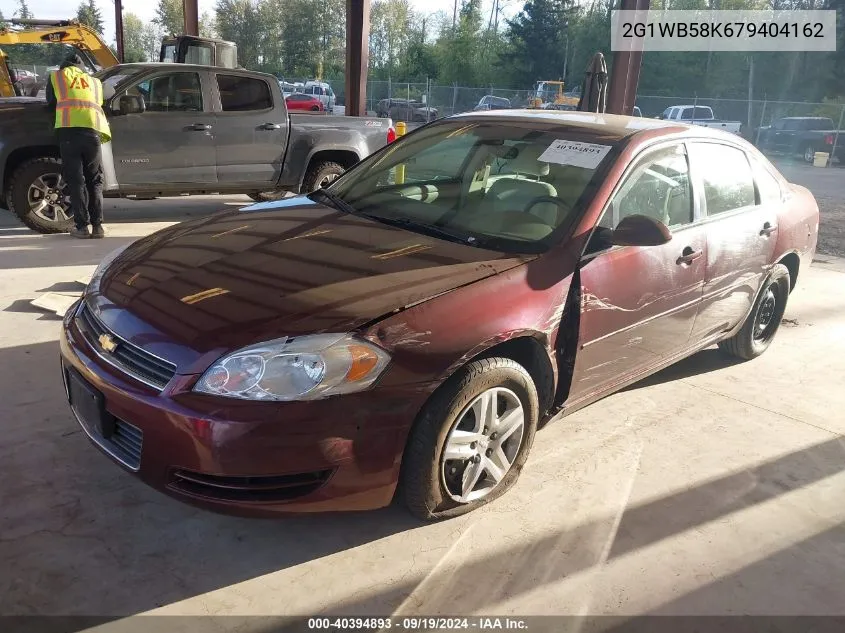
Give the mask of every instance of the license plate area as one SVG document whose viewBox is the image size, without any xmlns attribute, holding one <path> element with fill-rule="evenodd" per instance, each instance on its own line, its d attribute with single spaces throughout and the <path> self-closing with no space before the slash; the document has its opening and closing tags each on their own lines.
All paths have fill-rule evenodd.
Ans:
<svg viewBox="0 0 845 633">
<path fill-rule="evenodd" d="M 114 433 L 115 427 L 114 417 L 106 411 L 104 395 L 91 385 L 74 369 L 65 367 L 64 371 L 68 397 L 70 405 L 80 423 L 88 433 L 106 439 L 110 439 Z"/>
</svg>

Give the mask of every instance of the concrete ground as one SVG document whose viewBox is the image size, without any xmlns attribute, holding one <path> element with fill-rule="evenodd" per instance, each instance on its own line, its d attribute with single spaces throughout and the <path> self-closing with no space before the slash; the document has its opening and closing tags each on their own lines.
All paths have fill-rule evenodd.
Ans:
<svg viewBox="0 0 845 633">
<path fill-rule="evenodd" d="M 69 414 L 58 373 L 58 319 L 33 309 L 28 302 L 44 291 L 66 289 L 114 247 L 184 217 L 246 202 L 246 198 L 196 198 L 170 201 L 108 203 L 108 239 L 84 242 L 30 233 L 0 212 L 0 613 L 129 616 L 135 614 L 244 615 L 507 614 L 735 614 L 804 615 L 845 614 L 845 390 L 845 261 L 825 256 L 802 274 L 777 339 L 761 359 L 735 364 L 712 348 L 540 431 L 519 485 L 498 501 L 469 516 L 433 525 L 418 524 L 399 507 L 371 513 L 251 520 L 226 517 L 187 507 L 145 487 L 93 448 Z M 268 631 L 261 620 L 215 622 L 214 630 Z"/>
</svg>

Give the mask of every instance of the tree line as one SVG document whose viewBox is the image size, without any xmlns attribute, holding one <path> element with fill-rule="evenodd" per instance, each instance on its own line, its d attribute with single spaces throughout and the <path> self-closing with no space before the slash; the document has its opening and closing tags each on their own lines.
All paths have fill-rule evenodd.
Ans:
<svg viewBox="0 0 845 633">
<path fill-rule="evenodd" d="M 618 0 L 526 0 L 516 15 L 505 19 L 506 0 L 455 0 L 452 13 L 416 11 L 409 0 L 372 0 L 369 79 L 399 82 L 432 82 L 436 84 L 521 90 L 530 89 L 536 81 L 563 79 L 570 88 L 580 84 L 586 67 L 594 52 L 603 51 L 611 71 L 610 31 L 611 13 Z M 837 52 L 710 52 L 645 52 L 640 80 L 639 94 L 746 99 L 750 82 L 753 98 L 789 101 L 818 101 L 845 97 L 845 29 L 839 28 Z M 273 73 L 280 77 L 342 79 L 345 61 L 345 0 L 218 0 L 214 13 L 201 15 L 200 34 L 237 42 L 240 64 L 247 68 Z M 157 60 L 162 36 L 183 31 L 182 0 L 158 0 L 155 19 L 146 23 L 133 13 L 124 13 L 124 48 L 126 61 Z M 845 0 L 652 0 L 651 9 L 836 9 L 842 25 Z M 103 18 L 94 0 L 82 0 L 75 17 L 103 33 Z M 19 0 L 18 17 L 32 17 L 25 0 Z"/>
</svg>

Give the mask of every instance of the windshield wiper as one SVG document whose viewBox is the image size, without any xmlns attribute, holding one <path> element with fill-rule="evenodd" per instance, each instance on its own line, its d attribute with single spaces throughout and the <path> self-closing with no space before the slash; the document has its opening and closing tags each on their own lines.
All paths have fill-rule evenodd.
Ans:
<svg viewBox="0 0 845 633">
<path fill-rule="evenodd" d="M 307 196 L 309 199 L 313 196 L 319 196 L 327 200 L 337 209 L 350 214 L 358 214 L 359 212 L 351 205 L 340 197 L 333 193 L 321 188 L 312 192 Z"/>
<path fill-rule="evenodd" d="M 462 233 L 451 231 L 441 227 L 423 222 L 421 222 L 405 217 L 396 218 L 364 214 L 367 217 L 383 223 L 411 230 L 417 230 L 420 232 L 445 239 L 450 241 L 479 246 L 477 237 Z"/>
</svg>

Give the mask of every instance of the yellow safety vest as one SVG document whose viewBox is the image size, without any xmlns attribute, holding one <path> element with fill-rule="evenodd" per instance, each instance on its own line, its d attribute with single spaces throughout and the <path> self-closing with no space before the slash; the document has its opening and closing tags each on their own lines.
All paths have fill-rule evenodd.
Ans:
<svg viewBox="0 0 845 633">
<path fill-rule="evenodd" d="M 55 127 L 60 128 L 76 127 L 93 129 L 99 133 L 102 141 L 107 143 L 111 138 L 110 128 L 102 107 L 103 101 L 103 91 L 102 84 L 99 79 L 94 78 L 75 66 L 71 66 L 52 73 L 51 80 L 57 101 Z"/>
</svg>

